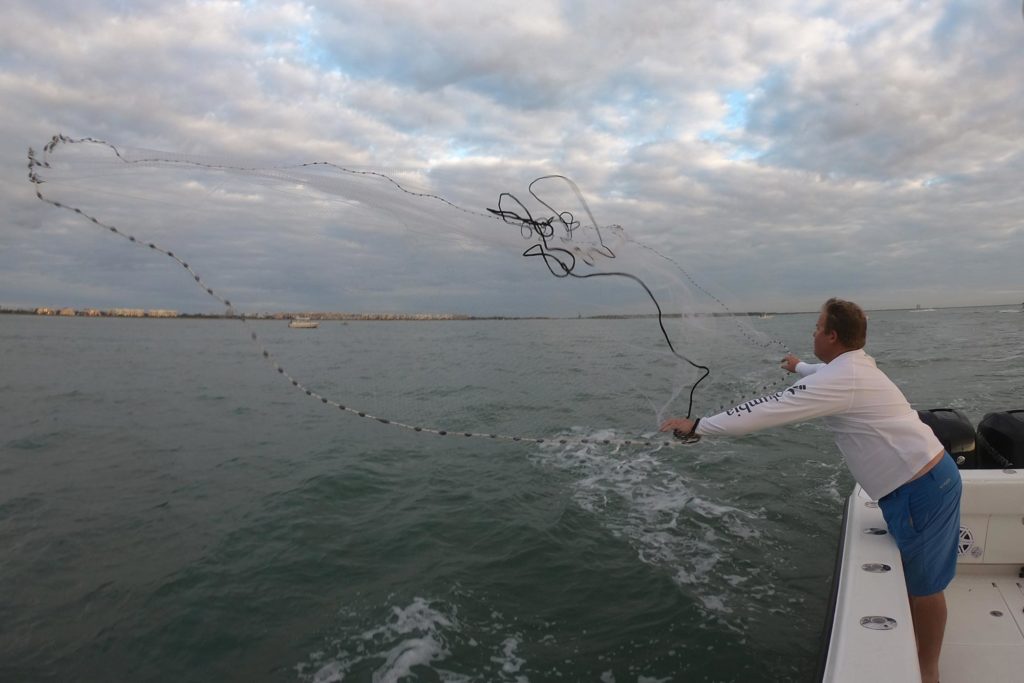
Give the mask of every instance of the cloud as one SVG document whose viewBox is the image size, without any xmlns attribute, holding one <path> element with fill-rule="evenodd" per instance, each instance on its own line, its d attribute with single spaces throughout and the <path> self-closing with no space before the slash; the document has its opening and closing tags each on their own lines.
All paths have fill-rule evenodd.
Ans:
<svg viewBox="0 0 1024 683">
<path fill-rule="evenodd" d="M 0 60 L 2 182 L 0 193 L 9 221 L 0 241 L 4 304 L 49 305 L 62 289 L 112 300 L 125 295 L 117 280 L 95 272 L 111 250 L 109 241 L 68 237 L 68 220 L 35 203 L 25 179 L 25 150 L 59 131 L 237 164 L 328 160 L 342 165 L 413 171 L 424 188 L 483 210 L 503 191 L 523 192 L 531 177 L 557 171 L 578 181 L 602 223 L 620 223 L 635 237 L 676 258 L 747 308 L 813 308 L 825 293 L 863 298 L 871 306 L 907 306 L 934 292 L 934 303 L 974 303 L 1023 297 L 1024 278 L 1014 256 L 1024 250 L 1021 222 L 1022 110 L 1020 8 L 1013 3 L 920 2 L 808 3 L 421 2 L 377 2 L 167 3 L 12 3 L 1 31 L 6 49 Z M 328 230 L 336 203 L 292 205 L 300 217 L 268 243 L 240 222 L 235 199 L 208 191 L 202 207 L 220 222 L 203 251 L 251 303 L 322 302 L 323 278 L 285 277 L 309 264 L 330 269 L 329 247 L 353 255 L 350 272 L 374 282 L 372 305 L 428 306 L 436 303 L 447 278 L 452 302 L 468 306 L 466 282 L 477 280 L 477 301 L 522 312 L 626 305 L 603 290 L 588 301 L 558 299 L 532 275 L 537 264 L 509 257 L 499 270 L 493 258 L 426 248 L 412 253 L 393 285 L 361 267 L 382 244 L 366 238 L 361 250 Z M 247 256 L 276 269 L 248 273 L 229 246 L 242 240 Z M 158 279 L 152 296 L 173 299 L 175 287 Z M 193 202 L 184 184 L 168 202 L 186 207 Z M 515 283 L 518 269 L 522 296 L 487 282 Z M 152 223 L 163 210 L 153 201 L 144 212 Z M 27 273 L 53 271 L 61 273 L 48 280 Z"/>
</svg>

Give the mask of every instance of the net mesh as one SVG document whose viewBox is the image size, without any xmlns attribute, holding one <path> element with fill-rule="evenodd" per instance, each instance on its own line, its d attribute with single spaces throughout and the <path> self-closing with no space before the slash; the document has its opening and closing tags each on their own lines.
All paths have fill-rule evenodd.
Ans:
<svg viewBox="0 0 1024 683">
<path fill-rule="evenodd" d="M 787 378 L 777 365 L 788 346 L 761 328 L 767 325 L 686 265 L 620 225 L 601 224 L 580 188 L 563 175 L 517 178 L 507 169 L 371 169 L 321 161 L 268 165 L 128 148 L 95 139 L 56 135 L 39 152 L 29 150 L 29 178 L 42 202 L 63 211 L 42 221 L 54 238 L 89 245 L 80 255 L 94 266 L 87 291 L 108 292 L 125 304 L 222 315 L 240 320 L 266 362 L 292 385 L 323 405 L 411 430 L 523 440 L 568 440 L 611 429 L 625 442 L 671 443 L 654 430 L 668 415 L 705 414 L 784 386 Z M 300 315 L 321 321 L 317 336 L 298 337 L 280 321 Z M 80 241 L 81 230 L 87 225 L 114 236 L 101 245 Z M 148 257 L 124 248 L 125 243 L 147 252 Z"/>
</svg>

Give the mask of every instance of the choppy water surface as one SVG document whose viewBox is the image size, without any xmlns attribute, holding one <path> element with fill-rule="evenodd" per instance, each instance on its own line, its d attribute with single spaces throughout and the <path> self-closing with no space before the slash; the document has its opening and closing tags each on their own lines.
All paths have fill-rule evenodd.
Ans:
<svg viewBox="0 0 1024 683">
<path fill-rule="evenodd" d="M 543 681 L 807 681 L 815 668 L 843 499 L 853 485 L 825 430 L 814 423 L 675 449 L 508 443 L 413 434 L 331 411 L 293 390 L 263 363 L 235 321 L 49 319 L 0 315 L 0 548 L 0 680 Z M 637 415 L 653 425 L 655 405 L 617 405 L 619 393 L 578 377 L 595 359 L 565 349 L 591 349 L 641 383 L 644 371 L 611 351 L 638 342 L 650 320 L 323 324 L 318 331 L 287 331 L 281 323 L 251 323 L 295 373 L 340 399 L 350 392 L 384 410 L 416 407 L 422 418 L 468 428 L 515 427 L 525 414 L 540 432 L 613 437 L 635 432 Z M 1022 407 L 1024 316 L 994 308 L 872 313 L 869 350 L 918 408 L 956 407 L 976 422 L 988 411 Z M 806 354 L 814 315 L 792 315 L 757 322 Z"/>
</svg>

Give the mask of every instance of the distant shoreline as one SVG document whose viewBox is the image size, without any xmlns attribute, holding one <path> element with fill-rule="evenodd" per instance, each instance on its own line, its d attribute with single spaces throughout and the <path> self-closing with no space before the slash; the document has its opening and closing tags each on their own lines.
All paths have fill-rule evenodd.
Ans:
<svg viewBox="0 0 1024 683">
<path fill-rule="evenodd" d="M 173 319 L 204 320 L 233 319 L 288 321 L 298 318 L 319 321 L 464 321 L 499 320 L 609 320 L 658 319 L 657 313 L 633 314 L 563 315 L 494 315 L 486 316 L 449 313 L 412 313 L 366 312 L 358 313 L 323 311 L 258 313 L 254 314 L 192 313 L 163 309 L 97 309 L 49 308 L 45 307 L 29 308 L 0 307 L 0 315 L 28 315 L 44 317 L 63 317 Z M 817 310 L 780 312 L 772 311 L 718 312 L 685 314 L 677 313 L 666 313 L 661 316 L 666 319 L 725 317 L 769 318 L 779 316 L 814 314 Z M 938 307 L 918 310 L 946 310 L 1008 306 L 1016 308 L 1022 305 L 1017 303 L 998 303 L 966 306 Z M 870 312 L 913 311 L 914 308 L 866 309 Z"/>
<path fill-rule="evenodd" d="M 659 314 L 610 314 L 563 316 L 494 315 L 490 316 L 480 316 L 460 314 L 402 313 L 372 312 L 360 313 L 326 312 L 289 312 L 246 314 L 208 313 L 185 313 L 168 310 L 118 309 L 105 310 L 91 309 L 28 309 L 0 308 L 0 314 L 48 317 L 72 317 L 138 319 L 235 319 L 287 321 L 297 319 L 305 319 L 318 321 L 455 321 L 490 320 L 602 320 L 657 319 Z M 675 313 L 666 313 L 661 316 L 667 319 L 677 319 L 693 317 L 741 317 L 768 318 L 778 315 L 798 315 L 806 312 L 758 312 L 720 312 L 687 314 Z"/>
</svg>

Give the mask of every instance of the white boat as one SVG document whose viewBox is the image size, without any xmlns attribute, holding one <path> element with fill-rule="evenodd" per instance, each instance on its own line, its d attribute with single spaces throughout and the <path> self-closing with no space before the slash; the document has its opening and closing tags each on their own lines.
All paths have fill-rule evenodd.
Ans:
<svg viewBox="0 0 1024 683">
<path fill-rule="evenodd" d="M 319 321 L 314 321 L 308 318 L 295 318 L 289 321 L 288 328 L 314 329 L 319 327 Z"/>
<path fill-rule="evenodd" d="M 945 591 L 948 617 L 939 664 L 942 683 L 980 683 L 1024 680 L 1024 469 L 1011 468 L 962 470 L 961 526 L 956 577 Z M 846 504 L 830 604 L 830 615 L 824 634 L 819 679 L 831 683 L 849 683 L 864 681 L 920 682 L 914 632 L 899 552 L 888 532 L 879 506 L 857 485 Z"/>
</svg>

